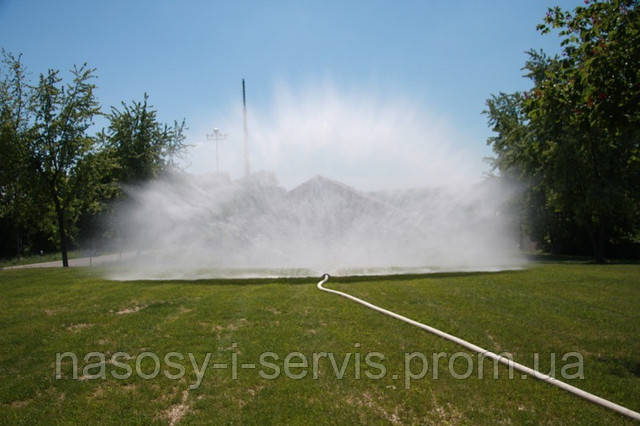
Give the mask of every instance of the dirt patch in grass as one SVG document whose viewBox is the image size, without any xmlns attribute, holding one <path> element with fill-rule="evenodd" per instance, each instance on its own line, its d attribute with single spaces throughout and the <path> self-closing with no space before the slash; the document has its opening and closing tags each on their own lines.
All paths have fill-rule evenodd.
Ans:
<svg viewBox="0 0 640 426">
<path fill-rule="evenodd" d="M 164 412 L 162 417 L 168 420 L 170 426 L 172 426 L 177 424 L 181 421 L 183 417 L 189 413 L 191 407 L 187 404 L 188 394 L 189 396 L 188 390 L 183 390 L 182 395 L 181 402 L 170 407 Z"/>
<path fill-rule="evenodd" d="M 20 400 L 11 402 L 11 404 L 10 404 L 12 408 L 22 408 L 30 404 L 33 400 L 34 399 L 28 399 L 24 400 Z"/>
<path fill-rule="evenodd" d="M 345 398 L 345 402 L 350 405 L 361 408 L 364 407 L 368 409 L 377 415 L 382 417 L 389 422 L 393 424 L 400 424 L 401 422 L 399 411 L 400 411 L 399 406 L 394 407 L 393 413 L 388 411 L 377 401 L 383 398 L 381 396 L 377 397 L 368 392 L 365 392 L 359 395 L 351 395 Z"/>
<path fill-rule="evenodd" d="M 432 392 L 432 403 L 433 409 L 431 410 L 432 418 L 428 419 L 426 423 L 449 424 L 458 424 L 462 423 L 462 414 L 453 405 L 449 403 L 444 404 L 439 404 L 435 397 L 435 396 Z"/>
<path fill-rule="evenodd" d="M 252 397 L 254 396 L 262 390 L 266 386 L 262 385 L 256 385 L 255 387 L 249 388 L 248 387 L 247 391 Z"/>
<path fill-rule="evenodd" d="M 102 399 L 104 396 L 104 389 L 101 387 L 97 387 L 95 391 L 91 394 L 90 398 L 95 399 Z"/>
<path fill-rule="evenodd" d="M 146 308 L 149 305 L 134 305 L 134 306 L 126 308 L 116 312 L 116 315 L 120 315 L 131 314 L 139 311 Z"/>
<path fill-rule="evenodd" d="M 226 324 L 215 324 L 210 322 L 204 321 L 199 322 L 199 325 L 204 328 L 218 333 L 228 331 L 235 331 L 242 327 L 248 326 L 249 322 L 244 318 L 240 318 L 234 322 L 230 322 Z"/>
<path fill-rule="evenodd" d="M 248 325 L 248 321 L 244 318 L 239 318 L 237 321 L 233 322 L 229 322 L 226 326 L 222 326 L 218 325 L 216 327 L 217 330 L 226 330 L 233 331 L 237 330 L 242 327 Z"/>
<path fill-rule="evenodd" d="M 502 347 L 501 346 L 496 340 L 489 332 L 485 330 L 485 333 L 493 346 L 496 353 L 502 351 Z"/>
<path fill-rule="evenodd" d="M 176 310 L 166 317 L 165 321 L 168 322 L 173 322 L 179 319 L 184 315 L 189 313 L 193 311 L 193 309 L 180 305 Z"/>
<path fill-rule="evenodd" d="M 138 387 L 138 385 L 134 383 L 129 383 L 131 384 L 127 384 L 123 386 L 122 385 L 122 389 L 129 392 L 135 391 Z"/>
<path fill-rule="evenodd" d="M 67 331 L 70 331 L 75 333 L 80 331 L 84 329 L 90 328 L 94 326 L 94 324 L 86 323 L 79 323 L 77 324 L 73 324 L 66 327 L 65 327 Z"/>
</svg>

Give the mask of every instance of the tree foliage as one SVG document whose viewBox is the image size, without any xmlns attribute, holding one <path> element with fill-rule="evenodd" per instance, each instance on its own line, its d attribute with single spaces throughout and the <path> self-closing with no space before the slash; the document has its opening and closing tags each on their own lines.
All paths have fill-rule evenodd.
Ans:
<svg viewBox="0 0 640 426">
<path fill-rule="evenodd" d="M 515 176 L 529 184 L 527 196 L 532 208 L 528 223 L 544 228 L 542 239 L 551 239 L 553 230 L 563 223 L 575 233 L 568 238 L 581 239 L 574 234 L 581 231 L 587 234 L 595 259 L 603 261 L 607 244 L 614 240 L 631 240 L 638 234 L 640 220 L 640 2 L 629 0 L 614 0 L 603 2 L 589 2 L 571 12 L 556 8 L 550 9 L 538 29 L 544 34 L 556 29 L 562 39 L 562 54 L 551 58 L 542 52 L 530 51 L 524 68 L 534 87 L 527 92 L 494 96 L 487 100 L 489 123 L 497 135 L 487 140 L 497 154 L 496 165 L 503 173 Z"/>
<path fill-rule="evenodd" d="M 184 149 L 184 121 L 171 126 L 158 122 L 156 111 L 149 105 L 146 93 L 143 101 L 123 106 L 122 111 L 114 108 L 106 116 L 110 127 L 94 136 L 90 134 L 96 116 L 103 115 L 95 95 L 95 70 L 85 65 L 70 70 L 70 78 L 66 83 L 59 71 L 51 69 L 40 75 L 35 85 L 29 82 L 20 57 L 3 51 L 0 72 L 0 238 L 3 242 L 1 253 L 7 255 L 11 248 L 19 256 L 32 244 L 45 238 L 54 243 L 62 252 L 63 265 L 68 266 L 67 249 L 79 233 L 90 234 L 111 201 L 119 196 L 121 184 L 138 183 L 151 178 L 173 166 L 175 159 Z"/>
<path fill-rule="evenodd" d="M 25 242 L 37 239 L 51 225 L 47 220 L 47 210 L 42 201 L 42 193 L 33 189 L 37 186 L 36 177 L 26 169 L 29 162 L 28 140 L 30 131 L 31 119 L 29 108 L 31 88 L 27 85 L 26 72 L 19 58 L 3 50 L 0 85 L 0 229 L 4 238 L 2 248 L 5 252 L 11 248 L 15 248 L 15 254 L 20 255 L 25 248 Z"/>
<path fill-rule="evenodd" d="M 107 131 L 102 133 L 102 138 L 107 148 L 117 160 L 119 166 L 117 174 L 119 181 L 132 184 L 146 181 L 175 165 L 175 158 L 185 149 L 184 140 L 185 121 L 179 123 L 175 120 L 172 126 L 160 123 L 157 118 L 157 111 L 148 104 L 148 96 L 145 92 L 142 102 L 133 101 L 130 105 L 123 102 L 121 109 L 113 107 L 107 117 L 110 123 Z"/>
</svg>

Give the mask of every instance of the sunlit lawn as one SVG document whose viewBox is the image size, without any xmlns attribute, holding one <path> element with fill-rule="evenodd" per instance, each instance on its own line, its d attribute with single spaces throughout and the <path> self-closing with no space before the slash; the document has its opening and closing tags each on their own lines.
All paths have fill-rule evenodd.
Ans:
<svg viewBox="0 0 640 426">
<path fill-rule="evenodd" d="M 462 351 L 458 346 L 342 298 L 316 290 L 316 280 L 230 280 L 119 282 L 103 280 L 98 269 L 0 270 L 0 423 L 183 423 L 221 422 L 226 423 L 432 423 L 624 423 L 625 418 L 519 373 L 510 381 L 506 368 L 500 367 L 498 380 L 493 378 L 491 361 L 484 361 L 485 376 L 479 380 L 476 365 L 469 379 L 455 379 L 449 371 L 446 359 L 440 361 L 437 380 L 433 378 L 432 353 Z M 512 352 L 516 360 L 532 367 L 534 353 L 539 353 L 541 370 L 549 373 L 551 353 L 556 353 L 556 376 L 564 364 L 562 354 L 574 351 L 584 356 L 584 379 L 570 379 L 569 383 L 638 411 L 640 404 L 640 266 L 546 264 L 515 272 L 330 280 L 326 286 L 346 291 L 409 317 L 447 331 L 490 350 Z M 126 362 L 134 373 L 123 381 L 112 376 L 126 372 L 109 360 L 118 351 L 135 357 L 147 351 L 158 355 L 160 372 L 150 380 L 136 374 L 136 358 Z M 423 352 L 429 360 L 427 376 L 408 383 L 404 370 L 404 353 Z M 283 358 L 291 352 L 302 352 L 309 366 L 291 368 L 292 375 L 308 374 L 298 380 L 285 376 Z M 79 359 L 78 379 L 72 379 L 72 365 L 68 358 L 62 365 L 62 379 L 56 380 L 56 353 L 75 352 Z M 381 372 L 366 365 L 365 354 L 376 351 L 384 355 L 385 376 L 377 380 L 364 374 Z M 332 353 L 338 370 L 349 352 L 343 379 L 338 379 L 328 356 L 318 360 L 316 379 L 312 367 L 313 353 Z M 90 351 L 105 354 L 105 379 L 82 376 L 101 372 L 101 366 L 82 371 L 98 358 L 83 359 Z M 164 355 L 176 351 L 185 357 L 170 360 L 183 366 L 187 375 L 175 380 L 165 377 L 179 371 L 165 363 Z M 212 355 L 199 387 L 189 355 L 201 366 L 207 352 Z M 156 363 L 148 355 L 140 365 L 143 374 L 152 374 Z M 237 379 L 230 367 L 213 369 L 213 363 L 232 363 L 232 356 L 237 356 Z M 260 355 L 269 351 L 275 353 L 265 360 L 276 365 L 261 365 Z M 360 378 L 356 378 L 356 356 L 361 358 Z M 465 372 L 466 362 L 455 362 L 458 373 Z M 279 367 L 280 377 L 268 380 L 259 374 L 273 375 Z M 247 363 L 258 364 L 254 370 L 240 366 Z"/>
</svg>

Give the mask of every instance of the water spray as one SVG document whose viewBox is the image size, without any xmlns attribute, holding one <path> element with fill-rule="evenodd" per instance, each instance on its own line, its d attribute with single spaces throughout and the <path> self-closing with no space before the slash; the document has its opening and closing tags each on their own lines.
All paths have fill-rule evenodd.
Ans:
<svg viewBox="0 0 640 426">
<path fill-rule="evenodd" d="M 364 300 L 340 291 L 324 288 L 323 286 L 329 279 L 329 274 L 324 274 L 322 280 L 317 283 L 317 288 L 323 291 L 335 294 L 344 297 L 381 313 L 402 321 L 460 345 L 472 351 L 480 354 L 484 357 L 490 358 L 533 377 L 558 387 L 582 398 L 617 412 L 635 420 L 640 422 L 640 413 L 632 410 L 563 382 L 549 375 L 545 374 L 478 346 L 452 335 L 427 325 L 372 304 Z"/>
</svg>

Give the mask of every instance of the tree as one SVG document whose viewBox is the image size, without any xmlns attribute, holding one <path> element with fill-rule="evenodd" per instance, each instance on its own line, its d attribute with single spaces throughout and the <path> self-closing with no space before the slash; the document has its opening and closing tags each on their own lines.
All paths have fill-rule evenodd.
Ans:
<svg viewBox="0 0 640 426">
<path fill-rule="evenodd" d="M 93 138 L 88 133 L 95 116 L 101 113 L 94 94 L 95 70 L 84 66 L 71 69 L 71 80 L 66 84 L 56 69 L 40 75 L 36 84 L 29 84 L 20 58 L 3 51 L 0 66 L 0 254 L 9 254 L 9 249 L 18 255 L 26 251 L 25 245 L 37 241 L 41 249 L 43 240 L 60 247 L 64 267 L 68 265 L 68 248 L 78 234 L 82 239 L 94 235 L 108 213 L 110 202 L 123 195 L 120 190 L 122 184 L 140 183 L 174 166 L 176 158 L 184 151 L 184 123 L 174 122 L 172 126 L 158 122 L 155 110 L 149 105 L 146 93 L 143 101 L 124 104 L 121 111 L 113 107 L 107 117 L 110 121 L 110 127 Z"/>
<path fill-rule="evenodd" d="M 496 166 L 506 173 L 514 174 L 530 185 L 529 197 L 543 203 L 543 216 L 547 217 L 543 222 L 548 234 L 555 221 L 569 221 L 571 225 L 586 232 L 591 243 L 593 256 L 598 261 L 604 261 L 605 248 L 612 239 L 634 239 L 640 224 L 640 2 L 632 0 L 614 0 L 605 2 L 585 2 L 587 7 L 578 7 L 571 13 L 558 8 L 550 9 L 538 29 L 544 34 L 557 28 L 562 39 L 562 55 L 550 58 L 540 52 L 530 51 L 525 67 L 534 84 L 532 90 L 522 93 L 495 96 L 487 101 L 489 123 L 498 135 L 487 140 L 497 154 Z"/>
<path fill-rule="evenodd" d="M 115 158 L 119 166 L 116 172 L 118 181 L 129 184 L 136 184 L 147 180 L 174 166 L 176 157 L 180 155 L 186 147 L 184 143 L 184 130 L 186 129 L 184 119 L 180 124 L 175 120 L 172 126 L 160 123 L 157 119 L 157 112 L 148 103 L 148 96 L 145 92 L 142 102 L 133 102 L 129 105 L 122 103 L 122 109 L 111 107 L 111 113 L 107 115 L 110 122 L 107 131 L 103 131 L 100 137 L 105 147 Z"/>
<path fill-rule="evenodd" d="M 93 150 L 95 139 L 87 135 L 87 130 L 93 123 L 94 116 L 99 113 L 99 106 L 94 95 L 94 69 L 87 68 L 86 64 L 81 67 L 74 67 L 71 72 L 73 77 L 71 83 L 63 84 L 58 70 L 50 70 L 44 75 L 40 75 L 39 83 L 35 86 L 29 104 L 33 118 L 33 123 L 27 140 L 28 164 L 37 184 L 36 188 L 42 191 L 46 195 L 53 206 L 57 223 L 59 243 L 62 254 L 63 266 L 68 267 L 68 228 L 77 218 L 82 200 L 77 194 L 87 187 L 86 174 L 80 172 Z"/>
</svg>

